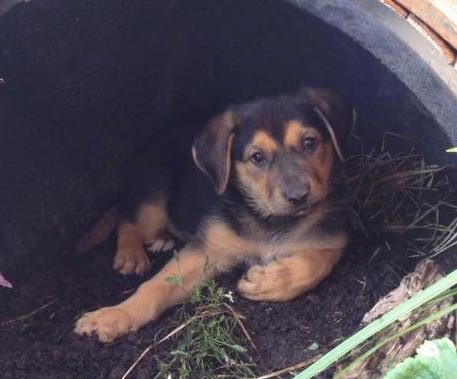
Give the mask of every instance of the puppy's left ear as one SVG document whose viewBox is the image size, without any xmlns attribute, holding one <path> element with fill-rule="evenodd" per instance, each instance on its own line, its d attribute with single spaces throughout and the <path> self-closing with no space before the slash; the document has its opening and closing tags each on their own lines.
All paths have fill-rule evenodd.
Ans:
<svg viewBox="0 0 457 379">
<path fill-rule="evenodd" d="M 307 104 L 311 105 L 320 118 L 329 133 L 335 148 L 336 152 L 341 160 L 344 161 L 343 150 L 342 150 L 347 138 L 350 134 L 355 126 L 357 115 L 354 107 L 340 96 L 330 90 L 319 88 L 304 88 L 301 92 L 301 96 Z"/>
<path fill-rule="evenodd" d="M 233 142 L 234 120 L 233 111 L 229 110 L 215 117 L 209 121 L 204 129 L 196 138 L 192 147 L 192 154 L 194 162 L 198 168 L 210 178 L 214 184 L 218 194 L 224 193 L 228 182 L 231 165 L 231 153 Z"/>
</svg>

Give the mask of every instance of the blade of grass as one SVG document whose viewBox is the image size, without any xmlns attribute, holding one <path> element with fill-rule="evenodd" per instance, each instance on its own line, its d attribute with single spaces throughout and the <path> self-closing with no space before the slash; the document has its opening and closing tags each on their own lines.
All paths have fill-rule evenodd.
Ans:
<svg viewBox="0 0 457 379">
<path fill-rule="evenodd" d="M 406 301 L 394 308 L 378 319 L 372 322 L 331 350 L 316 362 L 311 365 L 295 377 L 295 379 L 311 379 L 331 366 L 337 361 L 345 356 L 356 347 L 380 331 L 399 319 L 405 316 L 425 303 L 440 295 L 451 287 L 457 284 L 457 269 L 422 291 L 416 294 Z"/>
</svg>

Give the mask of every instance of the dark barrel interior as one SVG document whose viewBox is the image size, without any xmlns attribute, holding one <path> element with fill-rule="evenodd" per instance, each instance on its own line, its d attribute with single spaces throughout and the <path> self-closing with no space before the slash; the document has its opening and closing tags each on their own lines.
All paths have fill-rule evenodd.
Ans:
<svg viewBox="0 0 457 379">
<path fill-rule="evenodd" d="M 162 133 L 178 134 L 194 125 L 201 126 L 212 116 L 227 106 L 261 96 L 294 91 L 301 86 L 315 85 L 329 87 L 341 93 L 353 102 L 358 114 L 356 133 L 360 138 L 351 140 L 350 153 L 359 152 L 361 140 L 365 149 L 380 145 L 385 131 L 400 134 L 408 147 L 415 144 L 431 162 L 448 163 L 455 159 L 443 151 L 456 143 L 456 134 L 430 111 L 431 106 L 445 108 L 439 97 L 455 101 L 452 91 L 431 69 L 427 74 L 427 63 L 417 56 L 418 66 L 404 67 L 410 79 L 430 83 L 429 91 L 436 91 L 435 104 L 425 104 L 422 96 L 382 59 L 337 27 L 324 22 L 315 12 L 316 8 L 332 13 L 340 6 L 359 7 L 354 1 L 341 0 L 326 8 L 330 1 L 298 0 L 293 1 L 269 0 L 58 0 L 0 1 L 0 271 L 16 285 L 14 290 L 0 288 L 0 313 L 6 309 L 8 317 L 26 314 L 43 303 L 42 294 L 58 294 L 60 308 L 35 329 L 27 326 L 23 334 L 15 334 L 15 325 L 11 326 L 8 333 L 10 343 L 18 341 L 0 361 L 1 372 L 13 375 L 12 367 L 44 377 L 119 377 L 150 341 L 156 325 L 105 349 L 93 341 L 77 340 L 70 331 L 76 314 L 97 304 L 115 303 L 124 287 L 139 285 L 139 279 L 122 279 L 111 272 L 110 261 L 114 249 L 113 241 L 100 249 L 103 263 L 92 264 L 95 254 L 76 259 L 72 245 L 90 225 L 117 202 L 121 172 L 125 161 L 139 145 L 146 143 L 153 149 L 162 143 Z M 317 341 L 320 348 L 329 346 L 339 337 L 350 334 L 357 326 L 364 313 L 379 297 L 398 284 L 398 277 L 412 266 L 410 258 L 390 250 L 382 266 L 368 266 L 350 254 L 331 278 L 312 294 L 294 303 L 271 306 L 239 299 L 248 327 L 255 331 L 265 369 L 280 368 L 316 353 L 305 349 Z M 389 55 L 388 41 L 397 42 L 393 33 L 378 42 Z M 355 28 L 360 20 L 343 16 L 343 23 Z M 406 54 L 414 59 L 414 52 L 405 45 L 399 59 Z M 383 21 L 373 17 L 374 37 Z M 150 377 L 150 371 L 145 369 L 137 377 Z M 366 279 L 367 289 L 360 290 L 360 282 Z M 49 357 L 61 362 L 57 368 Z M 431 48 L 423 38 L 424 49 Z"/>
<path fill-rule="evenodd" d="M 170 1 L 70 0 L 66 1 L 42 0 L 18 4 L 1 16 L 0 23 L 0 77 L 5 81 L 0 86 L 0 160 L 1 164 L 0 265 L 4 272 L 44 244 L 49 251 L 71 240 L 92 220 L 116 200 L 119 168 L 137 144 L 163 130 L 175 133 L 193 123 L 201 124 L 221 108 L 259 96 L 295 90 L 301 85 L 318 85 L 333 88 L 348 97 L 356 106 L 359 117 L 357 132 L 367 146 L 378 143 L 386 130 L 402 134 L 414 141 L 435 160 L 444 159 L 443 149 L 450 143 L 445 133 L 412 92 L 379 60 L 338 30 L 290 3 L 276 0 L 222 1 Z M 160 141 L 152 137 L 151 148 Z"/>
</svg>

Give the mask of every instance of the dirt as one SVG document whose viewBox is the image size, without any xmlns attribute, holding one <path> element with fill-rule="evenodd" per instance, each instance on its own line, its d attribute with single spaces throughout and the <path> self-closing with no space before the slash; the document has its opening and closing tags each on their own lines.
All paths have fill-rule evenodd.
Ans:
<svg viewBox="0 0 457 379">
<path fill-rule="evenodd" d="M 76 256 L 70 253 L 60 254 L 60 258 L 49 254 L 38 255 L 22 270 L 22 278 L 14 284 L 14 289 L 1 289 L 0 370 L 2 378 L 120 378 L 133 363 L 141 352 L 151 343 L 158 330 L 169 324 L 173 316 L 173 309 L 156 322 L 105 346 L 92 338 L 76 336 L 72 331 L 75 320 L 84 311 L 115 303 L 123 299 L 141 282 L 140 278 L 119 276 L 110 268 L 114 242 L 112 237 L 98 248 L 82 256 Z M 393 244 L 390 250 L 384 243 L 377 255 L 372 255 L 378 246 L 377 241 L 360 241 L 352 243 L 341 262 L 329 278 L 316 289 L 292 302 L 279 304 L 248 301 L 235 294 L 234 308 L 246 317 L 245 324 L 259 350 L 251 352 L 261 374 L 295 364 L 326 351 L 357 328 L 365 312 L 383 295 L 397 286 L 401 277 L 413 268 L 417 260 L 408 256 L 399 244 Z M 135 369 L 130 378 L 150 378 L 156 371 L 157 362 L 154 356 L 161 352 L 152 350 Z M 234 290 L 237 273 L 220 278 L 220 284 Z M 450 269 L 457 266 L 453 254 L 444 254 L 440 264 Z M 155 258 L 155 270 L 159 269 L 170 255 L 164 254 Z"/>
</svg>

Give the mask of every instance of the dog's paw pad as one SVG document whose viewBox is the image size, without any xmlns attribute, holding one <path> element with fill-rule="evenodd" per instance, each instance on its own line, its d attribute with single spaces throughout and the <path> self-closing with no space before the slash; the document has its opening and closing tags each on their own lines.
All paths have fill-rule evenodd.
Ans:
<svg viewBox="0 0 457 379">
<path fill-rule="evenodd" d="M 118 307 L 105 307 L 93 312 L 89 312 L 85 314 L 76 322 L 74 330 L 75 333 L 81 335 L 91 335 L 95 334 L 101 342 L 110 342 L 119 337 L 129 332 L 137 329 L 134 324 L 132 318 L 123 310 Z"/>
<path fill-rule="evenodd" d="M 145 251 L 137 249 L 119 249 L 116 253 L 113 263 L 113 269 L 124 275 L 132 274 L 143 275 L 151 269 L 151 264 L 150 260 Z"/>
</svg>

